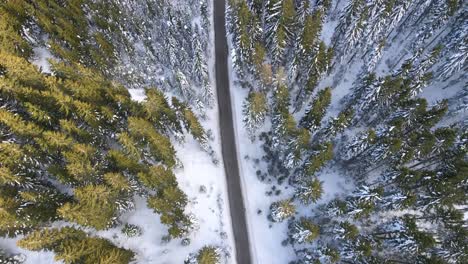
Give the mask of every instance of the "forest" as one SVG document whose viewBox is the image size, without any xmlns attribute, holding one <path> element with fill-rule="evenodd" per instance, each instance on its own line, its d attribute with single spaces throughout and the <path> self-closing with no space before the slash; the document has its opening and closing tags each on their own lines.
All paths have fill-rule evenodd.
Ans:
<svg viewBox="0 0 468 264">
<path fill-rule="evenodd" d="M 272 187 L 265 195 L 274 197 L 267 216 L 272 225 L 286 224 L 287 234 L 277 238 L 283 247 L 291 247 L 296 257 L 291 263 L 465 263 L 468 256 L 467 239 L 467 196 L 468 180 L 466 99 L 468 94 L 466 87 L 468 30 L 466 2 L 455 0 L 413 1 L 348 0 L 313 0 L 231 0 L 227 14 L 233 50 L 232 61 L 238 87 L 249 92 L 242 105 L 243 122 L 252 142 L 262 149 L 255 162 L 264 164 L 256 172 L 259 180 Z M 327 170 L 343 175 L 351 190 L 342 192 L 328 202 L 322 199 L 328 191 L 324 186 Z"/>
<path fill-rule="evenodd" d="M 226 23 L 230 85 L 239 154 L 239 166 L 245 207 L 251 251 L 252 263 L 325 264 L 337 263 L 354 264 L 463 264 L 468 258 L 468 112 L 468 4 L 462 0 L 226 0 Z M 219 131 L 214 56 L 212 1 L 204 0 L 0 0 L 0 264 L 38 263 L 99 264 L 158 263 L 217 264 L 235 263 L 233 213 L 229 206 Z"/>
<path fill-rule="evenodd" d="M 117 4 L 104 1 L 74 0 L 69 1 L 51 0 L 1 0 L 0 5 L 0 235 L 8 237 L 22 237 L 17 243 L 18 247 L 32 251 L 47 250 L 55 253 L 55 260 L 65 263 L 130 263 L 134 258 L 134 252 L 118 246 L 106 239 L 94 236 L 85 230 L 102 230 L 121 225 L 119 216 L 134 208 L 134 197 L 147 197 L 147 205 L 167 228 L 166 240 L 182 238 L 192 230 L 193 220 L 185 211 L 187 196 L 179 187 L 173 169 L 182 166 L 172 142 L 184 140 L 185 135 L 193 136 L 203 148 L 209 150 L 207 133 L 189 104 L 175 96 L 169 97 L 153 83 L 131 83 L 145 88 L 146 99 L 142 102 L 133 101 L 126 86 L 132 82 L 117 78 L 120 56 L 119 50 L 130 43 L 116 41 L 126 39 L 124 28 L 116 22 L 121 19 Z M 44 46 L 51 52 L 50 69 L 43 69 L 32 62 L 38 47 Z M 205 247 L 194 258 L 206 259 L 201 263 L 211 263 L 219 257 L 214 247 Z M 199 53 L 199 63 L 192 68 L 201 84 L 206 77 L 204 59 Z M 0 263 L 22 263 L 22 257 L 1 250 Z M 137 226 L 126 224 L 122 231 L 131 237 L 142 231 Z M 180 70 L 180 78 L 186 78 Z"/>
</svg>

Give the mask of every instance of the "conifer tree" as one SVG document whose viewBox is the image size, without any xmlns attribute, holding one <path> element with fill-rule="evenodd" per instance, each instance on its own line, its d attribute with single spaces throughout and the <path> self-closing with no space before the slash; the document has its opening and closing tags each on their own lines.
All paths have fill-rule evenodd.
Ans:
<svg viewBox="0 0 468 264">
<path fill-rule="evenodd" d="M 323 193 L 323 182 L 322 182 L 316 178 L 315 178 L 311 180 L 307 180 L 304 182 L 299 184 L 301 185 L 297 188 L 296 194 L 297 196 L 303 204 L 308 204 L 317 202 L 321 197 Z"/>
<path fill-rule="evenodd" d="M 310 130 L 314 130 L 315 128 L 319 127 L 322 119 L 325 114 L 326 109 L 329 105 L 331 101 L 331 89 L 332 88 L 328 87 L 323 90 L 319 91 L 316 98 L 312 103 L 310 108 L 307 111 L 300 123 L 302 127 L 304 127 Z"/>
<path fill-rule="evenodd" d="M 97 229 L 107 229 L 112 223 L 113 219 L 116 215 L 117 206 L 116 201 L 118 196 L 117 192 L 104 185 L 86 185 L 88 186 L 76 188 L 74 195 L 77 201 L 75 202 L 67 203 L 58 209 L 58 213 L 64 218 L 68 220 L 73 221 L 85 226 L 91 226 Z"/>
<path fill-rule="evenodd" d="M 117 247 L 107 240 L 102 238 L 91 237 L 83 231 L 69 227 L 65 227 L 60 229 L 46 229 L 39 231 L 34 231 L 26 237 L 18 241 L 18 246 L 30 250 L 37 251 L 45 249 L 56 253 L 55 260 L 69 264 L 88 263 L 105 263 L 128 264 L 133 258 L 134 254 L 129 250 Z"/>
<path fill-rule="evenodd" d="M 246 99 L 243 106 L 244 124 L 252 140 L 256 131 L 263 123 L 265 119 L 267 112 L 267 101 L 264 93 L 259 92 L 251 91 Z"/>
<path fill-rule="evenodd" d="M 272 203 L 270 207 L 270 217 L 273 222 L 281 222 L 293 216 L 296 212 L 296 208 L 294 204 L 290 199 L 285 199 L 287 200 L 283 200 L 276 202 Z"/>
<path fill-rule="evenodd" d="M 198 252 L 197 261 L 200 264 L 216 264 L 220 262 L 220 255 L 216 248 L 208 246 L 205 246 Z"/>
<path fill-rule="evenodd" d="M 312 221 L 311 219 L 305 218 L 303 217 L 297 221 L 293 221 L 290 225 L 292 226 L 289 229 L 290 234 L 289 235 L 294 242 L 299 244 L 306 243 L 310 243 L 314 240 L 319 236 L 320 230 L 319 226 L 315 225 Z"/>
</svg>

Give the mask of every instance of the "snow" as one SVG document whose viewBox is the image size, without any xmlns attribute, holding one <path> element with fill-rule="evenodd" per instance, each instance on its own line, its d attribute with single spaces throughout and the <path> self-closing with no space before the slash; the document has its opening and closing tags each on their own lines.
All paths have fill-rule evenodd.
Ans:
<svg viewBox="0 0 468 264">
<path fill-rule="evenodd" d="M 335 198 L 339 196 L 345 192 L 349 192 L 354 189 L 350 177 L 339 172 L 335 169 L 331 169 L 335 166 L 331 165 L 327 165 L 323 170 L 319 172 L 318 176 L 317 176 L 319 180 L 323 182 L 323 186 L 324 192 L 321 199 L 319 200 L 319 204 L 324 204 L 329 202 Z"/>
<path fill-rule="evenodd" d="M 145 99 L 146 98 L 144 89 L 128 89 L 129 92 L 132 99 L 133 100 L 139 102 L 143 102 Z"/>
<path fill-rule="evenodd" d="M 429 104 L 433 104 L 444 99 L 449 99 L 457 96 L 457 93 L 467 84 L 462 81 L 452 85 L 449 81 L 444 81 L 446 82 L 441 82 L 435 83 L 423 89 L 421 93 L 418 96 L 426 99 Z"/>
<path fill-rule="evenodd" d="M 339 24 L 339 20 L 337 19 L 333 20 L 327 20 L 323 25 L 321 34 L 321 38 L 327 46 L 329 46 L 331 42 L 335 29 L 338 25 Z"/>
<path fill-rule="evenodd" d="M 51 73 L 50 62 L 49 64 L 48 59 L 52 59 L 54 58 L 50 51 L 45 47 L 35 47 L 33 50 L 34 54 L 34 58 L 32 62 L 32 63 L 40 68 L 43 73 Z"/>
</svg>

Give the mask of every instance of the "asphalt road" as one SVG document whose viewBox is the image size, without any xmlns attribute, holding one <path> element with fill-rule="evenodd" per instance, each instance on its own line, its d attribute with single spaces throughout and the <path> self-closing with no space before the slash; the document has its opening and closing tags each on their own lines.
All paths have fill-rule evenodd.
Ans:
<svg viewBox="0 0 468 264">
<path fill-rule="evenodd" d="M 216 82 L 219 112 L 219 116 L 221 140 L 223 161 L 225 168 L 229 202 L 236 252 L 236 259 L 238 264 L 251 264 L 250 246 L 244 206 L 238 162 L 235 135 L 235 130 L 233 121 L 232 108 L 230 93 L 228 69 L 227 61 L 228 57 L 228 49 L 225 24 L 225 0 L 214 0 L 214 19 L 215 41 L 215 62 Z"/>
</svg>

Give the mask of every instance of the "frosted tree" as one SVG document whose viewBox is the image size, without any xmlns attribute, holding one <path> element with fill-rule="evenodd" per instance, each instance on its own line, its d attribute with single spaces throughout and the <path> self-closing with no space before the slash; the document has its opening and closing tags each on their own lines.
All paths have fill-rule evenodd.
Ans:
<svg viewBox="0 0 468 264">
<path fill-rule="evenodd" d="M 210 29 L 211 24 L 209 18 L 209 8 L 208 1 L 200 1 L 200 13 L 202 20 L 202 27 L 205 32 L 204 31 L 204 35 L 208 36 Z"/>
<path fill-rule="evenodd" d="M 231 31 L 233 34 L 233 45 L 238 48 L 231 54 L 234 67 L 240 79 L 243 79 L 248 72 L 252 70 L 250 66 L 253 44 L 259 37 L 260 30 L 255 17 L 251 12 L 245 0 L 233 2 L 229 7 L 228 12 L 228 23 L 232 26 Z"/>
<path fill-rule="evenodd" d="M 331 118 L 326 127 L 323 131 L 320 131 L 324 138 L 328 137 L 333 136 L 342 131 L 349 126 L 352 120 L 354 115 L 354 111 L 351 109 L 345 109 L 339 113 L 337 117 L 333 118 Z"/>
<path fill-rule="evenodd" d="M 442 70 L 439 75 L 443 78 L 447 78 L 457 72 L 461 70 L 466 68 L 467 67 L 466 62 L 468 58 L 468 44 L 465 42 L 461 43 L 456 49 L 456 50 L 444 63 L 442 67 L 441 66 Z"/>
<path fill-rule="evenodd" d="M 287 200 L 283 200 L 276 202 L 272 203 L 270 207 L 270 211 L 269 218 L 274 222 L 281 222 L 293 216 L 296 212 L 296 208 L 294 204 L 290 199 L 285 199 Z"/>
<path fill-rule="evenodd" d="M 291 81 L 295 81 L 296 79 L 301 77 L 303 71 L 302 67 L 309 57 L 313 47 L 317 41 L 322 27 L 322 20 L 323 14 L 321 10 L 317 10 L 311 11 L 310 3 L 307 1 L 301 1 L 298 10 L 297 19 L 298 29 L 295 35 L 294 57 L 291 63 L 291 66 L 288 72 L 288 76 Z"/>
<path fill-rule="evenodd" d="M 339 250 L 331 246 L 319 244 L 318 246 L 313 249 L 308 249 L 308 248 L 297 250 L 296 254 L 298 257 L 298 259 L 291 263 L 298 264 L 309 264 L 334 263 L 338 263 L 341 258 Z"/>
<path fill-rule="evenodd" d="M 255 133 L 259 127 L 261 127 L 264 123 L 268 108 L 267 101 L 266 97 L 264 93 L 260 92 L 251 91 L 245 101 L 243 105 L 243 110 L 244 124 L 248 132 L 251 139 L 253 140 L 255 137 Z"/>
<path fill-rule="evenodd" d="M 293 0 L 270 0 L 265 4 L 266 8 L 264 12 L 265 18 L 265 30 L 264 35 L 266 44 L 270 49 L 273 61 L 277 64 L 282 62 L 286 46 L 291 38 L 294 29 L 293 29 L 296 14 L 295 5 Z"/>
<path fill-rule="evenodd" d="M 296 190 L 296 197 L 304 204 L 308 205 L 308 204 L 317 202 L 322 196 L 323 192 L 323 182 L 318 179 L 319 178 L 315 178 L 310 180 L 304 180 L 306 181 L 300 183 Z"/>
<path fill-rule="evenodd" d="M 220 264 L 221 262 L 221 249 L 216 247 L 210 246 L 205 246 L 199 250 L 196 254 L 190 254 L 184 262 L 184 264 Z"/>
<path fill-rule="evenodd" d="M 311 219 L 302 217 L 300 220 L 291 222 L 289 226 L 289 236 L 295 244 L 296 243 L 302 244 L 305 243 L 310 243 L 316 239 L 319 235 L 320 234 L 320 230 L 319 226 L 314 224 Z"/>
<path fill-rule="evenodd" d="M 288 88 L 284 84 L 280 83 L 276 88 L 273 94 L 272 122 L 273 142 L 273 146 L 278 147 L 280 144 L 280 142 L 284 142 L 291 133 L 296 127 L 295 120 L 290 115 L 289 110 L 290 100 Z"/>
<path fill-rule="evenodd" d="M 0 248 L 0 263 L 3 264 L 20 264 L 25 262 L 26 258 L 24 255 L 20 254 L 7 254 L 4 250 Z"/>
<path fill-rule="evenodd" d="M 192 102 L 194 97 L 194 92 L 192 88 L 191 89 L 190 84 L 185 74 L 181 71 L 177 71 L 175 77 L 176 75 L 176 84 L 178 88 L 180 95 L 188 102 Z"/>
<path fill-rule="evenodd" d="M 200 38 L 200 36 L 198 26 L 196 26 L 194 30 L 194 32 L 192 40 L 192 49 L 194 53 L 194 60 L 193 62 L 191 71 L 192 75 L 192 79 L 199 85 L 201 84 L 204 79 L 208 78 L 208 72 L 205 55 L 201 45 Z"/>
<path fill-rule="evenodd" d="M 330 142 L 325 142 L 322 144 L 320 144 L 313 147 L 310 155 L 304 164 L 304 171 L 305 175 L 310 176 L 314 175 L 317 172 L 330 160 L 333 158 L 333 144 Z"/>
<path fill-rule="evenodd" d="M 333 41 L 336 53 L 338 58 L 342 58 L 343 55 L 348 53 L 349 49 L 355 46 L 360 39 L 363 34 L 364 28 L 367 22 L 368 12 L 368 8 L 366 5 L 365 1 L 357 0 L 350 0 L 346 7 L 345 7 L 340 19 L 339 25 L 337 27 L 333 36 Z"/>
<path fill-rule="evenodd" d="M 309 145 L 310 138 L 310 134 L 308 130 L 304 129 L 296 129 L 289 139 L 286 144 L 285 152 L 285 156 L 283 160 L 283 164 L 285 168 L 290 169 L 295 168 L 302 163 L 304 158 L 307 153 Z"/>
<path fill-rule="evenodd" d="M 419 252 L 423 251 L 428 248 L 434 245 L 435 239 L 428 233 L 419 230 L 414 219 L 407 217 L 403 219 L 393 219 L 392 221 L 381 226 L 380 230 L 373 234 L 375 236 L 384 239 L 384 243 L 389 246 L 398 249 L 400 253 L 406 254 L 407 256 L 412 257 Z"/>
</svg>

